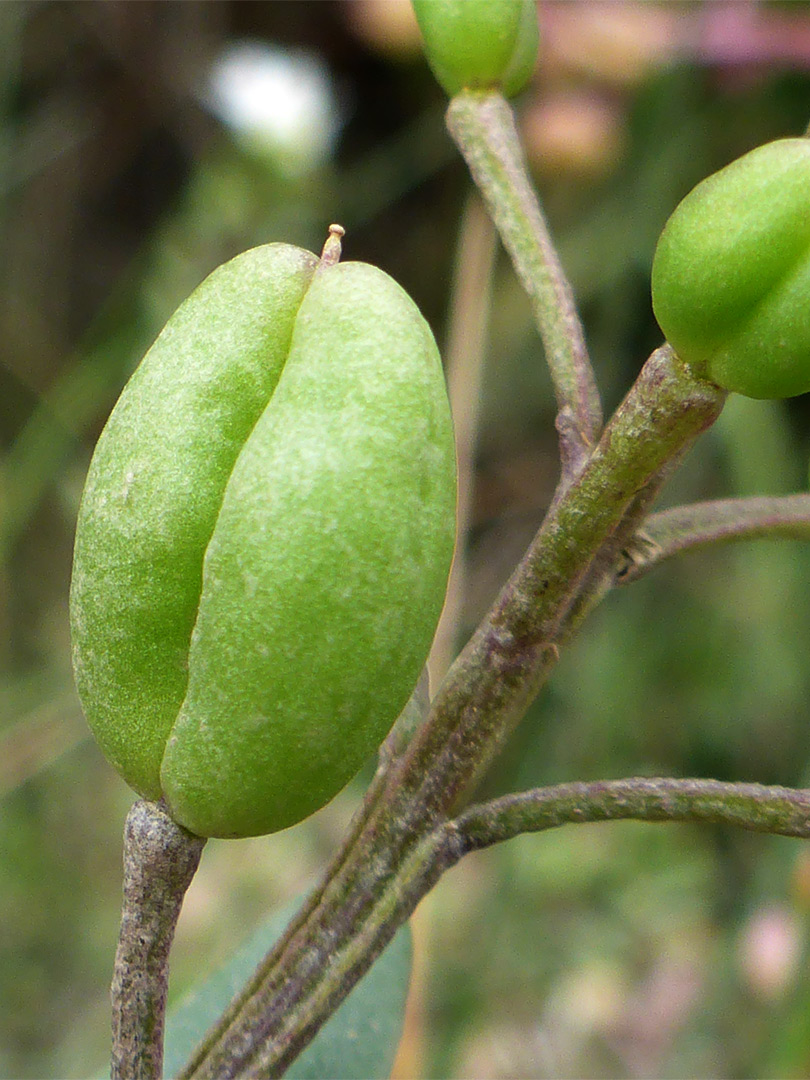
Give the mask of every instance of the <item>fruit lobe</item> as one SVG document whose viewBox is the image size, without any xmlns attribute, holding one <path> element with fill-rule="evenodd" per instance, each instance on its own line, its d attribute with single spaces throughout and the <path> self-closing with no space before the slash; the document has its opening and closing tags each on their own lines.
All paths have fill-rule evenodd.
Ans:
<svg viewBox="0 0 810 1080">
<path fill-rule="evenodd" d="M 755 398 L 788 397 L 810 391 L 810 138 L 782 139 L 759 147 L 703 181 L 679 204 L 667 223 L 656 248 L 652 273 L 653 310 L 664 334 L 681 358 L 700 374 L 724 388 Z"/>
<path fill-rule="evenodd" d="M 412 0 L 423 38 L 428 61 L 439 82 L 450 96 L 464 89 L 501 89 L 508 97 L 518 93 L 528 82 L 534 70 L 538 45 L 536 0 Z"/>
<path fill-rule="evenodd" d="M 163 797 L 176 820 L 201 836 L 242 836 L 274 831 L 296 822 L 328 801 L 354 774 L 404 706 L 423 665 L 441 608 L 454 541 L 455 469 L 451 425 L 438 352 L 427 325 L 403 290 L 380 270 L 361 264 L 321 265 L 308 253 L 286 245 L 268 245 L 243 254 L 213 273 L 173 316 L 122 394 L 96 447 L 80 512 L 70 598 L 76 680 L 89 722 L 107 757 L 130 784 L 149 798 Z"/>
</svg>

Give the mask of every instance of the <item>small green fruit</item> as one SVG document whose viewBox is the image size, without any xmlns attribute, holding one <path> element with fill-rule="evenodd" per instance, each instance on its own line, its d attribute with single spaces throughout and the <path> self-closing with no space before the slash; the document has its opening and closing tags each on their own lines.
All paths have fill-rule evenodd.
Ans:
<svg viewBox="0 0 810 1080">
<path fill-rule="evenodd" d="M 423 37 L 428 61 L 438 80 L 450 96 L 464 89 L 501 89 L 508 97 L 518 93 L 530 79 L 534 69 L 538 45 L 538 32 L 536 0 L 413 0 L 414 9 Z"/>
<path fill-rule="evenodd" d="M 653 309 L 663 333 L 684 362 L 718 386 L 755 398 L 785 398 L 810 391 L 810 138 L 792 138 L 772 142 L 754 150 L 700 183 L 676 208 L 659 239 L 652 268 Z"/>
<path fill-rule="evenodd" d="M 370 265 L 333 262 L 281 243 L 250 250 L 216 270 L 175 313 L 125 388 L 100 438 L 90 467 L 78 521 L 71 592 L 71 622 L 76 680 L 89 723 L 109 761 L 136 790 L 150 799 L 163 798 L 176 821 L 201 836 L 249 836 L 285 828 L 322 806 L 348 781 L 380 741 L 410 695 L 424 663 L 442 606 L 454 542 L 455 464 L 451 424 L 440 360 L 429 328 L 408 296 L 391 278 Z"/>
</svg>

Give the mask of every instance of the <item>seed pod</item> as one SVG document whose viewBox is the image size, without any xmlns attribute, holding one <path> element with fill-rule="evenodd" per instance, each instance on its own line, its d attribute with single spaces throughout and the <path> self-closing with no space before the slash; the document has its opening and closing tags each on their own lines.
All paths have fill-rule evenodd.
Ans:
<svg viewBox="0 0 810 1080">
<path fill-rule="evenodd" d="M 88 720 L 106 756 L 131 786 L 150 799 L 164 798 L 176 821 L 202 836 L 249 836 L 285 828 L 326 803 L 353 775 L 382 738 L 408 698 L 424 663 L 442 606 L 454 541 L 455 467 L 451 423 L 438 351 L 429 329 L 407 294 L 388 276 L 368 264 L 335 262 L 281 243 L 250 250 L 216 270 L 174 314 L 124 390 L 99 440 L 88 475 L 78 521 L 71 592 L 71 622 L 76 680 Z"/>
<path fill-rule="evenodd" d="M 755 149 L 699 184 L 676 208 L 659 239 L 652 268 L 653 308 L 661 329 L 679 356 L 699 373 L 723 388 L 756 398 L 783 398 L 810 391 L 810 138 L 793 138 L 776 141 Z"/>
<path fill-rule="evenodd" d="M 501 89 L 508 97 L 518 93 L 530 79 L 534 69 L 538 45 L 536 0 L 413 0 L 413 5 L 423 38 L 428 61 L 437 79 L 450 96 L 464 89 Z"/>
</svg>

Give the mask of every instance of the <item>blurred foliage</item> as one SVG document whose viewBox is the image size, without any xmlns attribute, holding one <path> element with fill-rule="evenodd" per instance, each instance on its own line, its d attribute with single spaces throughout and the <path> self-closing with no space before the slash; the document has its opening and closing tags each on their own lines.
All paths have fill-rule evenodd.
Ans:
<svg viewBox="0 0 810 1080">
<path fill-rule="evenodd" d="M 109 976 L 118 916 L 120 831 L 130 795 L 86 737 L 71 684 L 66 611 L 73 523 L 91 447 L 123 382 L 172 309 L 217 263 L 249 245 L 277 238 L 317 249 L 331 220 L 347 227 L 346 256 L 378 263 L 409 289 L 444 341 L 457 228 L 469 182 L 442 127 L 443 98 L 419 55 L 406 7 L 391 0 L 6 2 L 0 15 L 0 635 L 0 1076 L 86 1077 L 107 1052 Z M 799 843 L 718 829 L 626 824 L 579 827 L 520 840 L 470 859 L 453 871 L 416 913 L 417 968 L 397 1076 L 806 1076 L 810 1070 L 810 857 Z M 543 53 L 535 84 L 520 103 L 530 158 L 582 310 L 606 402 L 614 405 L 659 337 L 650 311 L 648 277 L 654 242 L 670 210 L 695 181 L 762 141 L 803 131 L 810 117 L 810 9 L 806 4 L 581 2 L 541 4 Z M 759 544 L 686 557 L 606 600 L 486 781 L 490 792 L 573 779 L 664 773 L 801 785 L 810 782 L 809 552 L 797 544 Z M 552 401 L 527 305 L 503 256 L 497 266 L 478 448 L 462 641 L 493 597 L 541 519 L 557 470 Z M 308 886 L 333 849 L 360 792 L 359 783 L 304 825 L 271 838 L 209 844 L 181 920 L 173 968 L 175 996 L 222 961 L 271 908 Z M 310 50 L 328 66 L 342 125 L 333 157 L 294 177 L 224 127 L 205 104 L 211 65 L 229 44 L 242 39 Z M 794 491 L 806 486 L 810 440 L 808 400 L 782 404 L 734 400 L 664 493 L 668 503 L 721 495 Z"/>
</svg>

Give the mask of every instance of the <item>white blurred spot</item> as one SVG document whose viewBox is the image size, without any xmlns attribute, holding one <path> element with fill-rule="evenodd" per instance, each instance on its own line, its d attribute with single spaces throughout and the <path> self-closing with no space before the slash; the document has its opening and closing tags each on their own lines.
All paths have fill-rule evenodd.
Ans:
<svg viewBox="0 0 810 1080">
<path fill-rule="evenodd" d="M 243 42 L 230 45 L 212 67 L 205 97 L 208 107 L 253 151 L 269 158 L 289 176 L 299 176 L 312 170 L 330 156 L 340 124 L 340 118 L 332 84 L 326 67 L 314 54 L 301 50 L 285 49 L 258 42 Z"/>
</svg>

